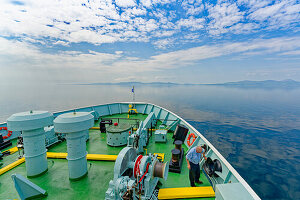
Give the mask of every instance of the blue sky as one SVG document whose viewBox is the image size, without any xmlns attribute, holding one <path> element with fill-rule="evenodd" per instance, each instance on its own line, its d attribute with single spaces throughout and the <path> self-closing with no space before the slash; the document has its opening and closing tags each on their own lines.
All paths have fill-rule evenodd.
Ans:
<svg viewBox="0 0 300 200">
<path fill-rule="evenodd" d="M 110 0 L 102 1 L 65 0 L 61 1 L 57 0 L 39 1 L 33 0 L 19 1 L 1 0 L 0 15 L 0 68 L 2 76 L 0 83 L 38 83 L 42 81 L 57 83 L 82 82 L 110 82 L 133 81 L 151 82 L 155 81 L 187 83 L 216 83 L 241 80 L 292 79 L 300 81 L 300 2 L 295 0 L 270 1 L 254 0 L 220 1 L 182 0 Z"/>
</svg>

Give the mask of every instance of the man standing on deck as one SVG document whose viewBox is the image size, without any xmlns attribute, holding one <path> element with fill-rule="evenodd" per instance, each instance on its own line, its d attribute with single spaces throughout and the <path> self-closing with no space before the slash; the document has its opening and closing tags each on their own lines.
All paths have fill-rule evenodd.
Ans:
<svg viewBox="0 0 300 200">
<path fill-rule="evenodd" d="M 204 182 L 200 181 L 200 169 L 199 162 L 201 161 L 202 157 L 203 156 L 205 160 L 207 159 L 205 155 L 205 147 L 197 146 L 192 148 L 191 148 L 189 152 L 187 153 L 186 158 L 187 164 L 189 171 L 189 176 L 191 187 L 195 187 L 195 182 L 199 184 L 201 184 Z"/>
</svg>

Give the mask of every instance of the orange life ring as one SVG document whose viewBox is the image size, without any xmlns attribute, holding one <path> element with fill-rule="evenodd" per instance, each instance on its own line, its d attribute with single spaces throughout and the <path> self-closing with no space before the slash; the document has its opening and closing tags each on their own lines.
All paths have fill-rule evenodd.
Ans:
<svg viewBox="0 0 300 200">
<path fill-rule="evenodd" d="M 196 139 L 196 137 L 194 133 L 190 133 L 187 139 L 187 143 L 189 147 L 190 146 L 193 144 Z M 191 137 L 193 137 L 193 138 L 192 142 L 190 142 Z"/>
<path fill-rule="evenodd" d="M 8 134 L 5 136 L 1 136 L 4 138 L 2 139 L 7 139 L 8 138 L 12 135 L 12 131 L 8 131 Z M 0 130 L 7 130 L 7 127 L 0 127 Z"/>
</svg>

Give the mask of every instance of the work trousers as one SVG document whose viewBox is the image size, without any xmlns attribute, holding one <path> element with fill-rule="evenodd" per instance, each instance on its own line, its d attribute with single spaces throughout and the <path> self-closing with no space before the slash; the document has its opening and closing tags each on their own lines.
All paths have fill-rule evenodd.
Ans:
<svg viewBox="0 0 300 200">
<path fill-rule="evenodd" d="M 198 182 L 200 178 L 200 168 L 199 164 L 193 164 L 191 161 L 190 164 L 189 177 L 191 186 L 195 186 L 195 181 L 197 181 Z"/>
</svg>

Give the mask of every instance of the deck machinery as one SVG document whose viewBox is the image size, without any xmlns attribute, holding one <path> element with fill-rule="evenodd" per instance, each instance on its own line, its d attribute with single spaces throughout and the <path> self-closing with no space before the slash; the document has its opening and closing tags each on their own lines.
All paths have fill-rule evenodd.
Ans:
<svg viewBox="0 0 300 200">
<path fill-rule="evenodd" d="M 151 154 L 145 156 L 141 155 L 138 155 L 136 149 L 132 147 L 124 147 L 119 154 L 116 160 L 114 168 L 114 179 L 109 182 L 109 187 L 106 192 L 105 199 L 108 200 L 135 200 L 140 199 L 144 200 L 154 198 L 155 194 L 155 189 L 160 178 L 167 179 L 168 171 L 168 164 L 160 162 L 157 158 L 158 157 Z"/>
<path fill-rule="evenodd" d="M 114 179 L 109 182 L 109 187 L 106 193 L 105 200 L 113 200 L 126 199 L 130 200 L 141 199 L 145 200 L 147 199 L 151 199 L 155 197 L 155 189 L 157 185 L 159 178 L 167 179 L 168 169 L 169 166 L 168 163 L 163 163 L 158 160 L 157 155 L 153 155 L 151 154 L 143 156 L 138 154 L 144 154 L 144 149 L 148 143 L 148 141 L 151 136 L 152 128 L 156 123 L 155 113 L 151 112 L 144 121 L 141 121 L 138 129 L 135 133 L 131 134 L 128 138 L 127 146 L 120 152 L 116 160 L 114 168 Z"/>
<path fill-rule="evenodd" d="M 139 154 L 144 152 L 144 147 L 146 147 L 151 134 L 149 133 L 149 129 L 151 133 L 152 131 L 152 127 L 155 126 L 156 122 L 155 114 L 152 111 L 147 117 L 145 120 L 140 122 L 139 128 L 136 132 L 132 134 L 128 137 L 128 141 L 127 146 L 136 148 Z"/>
</svg>

